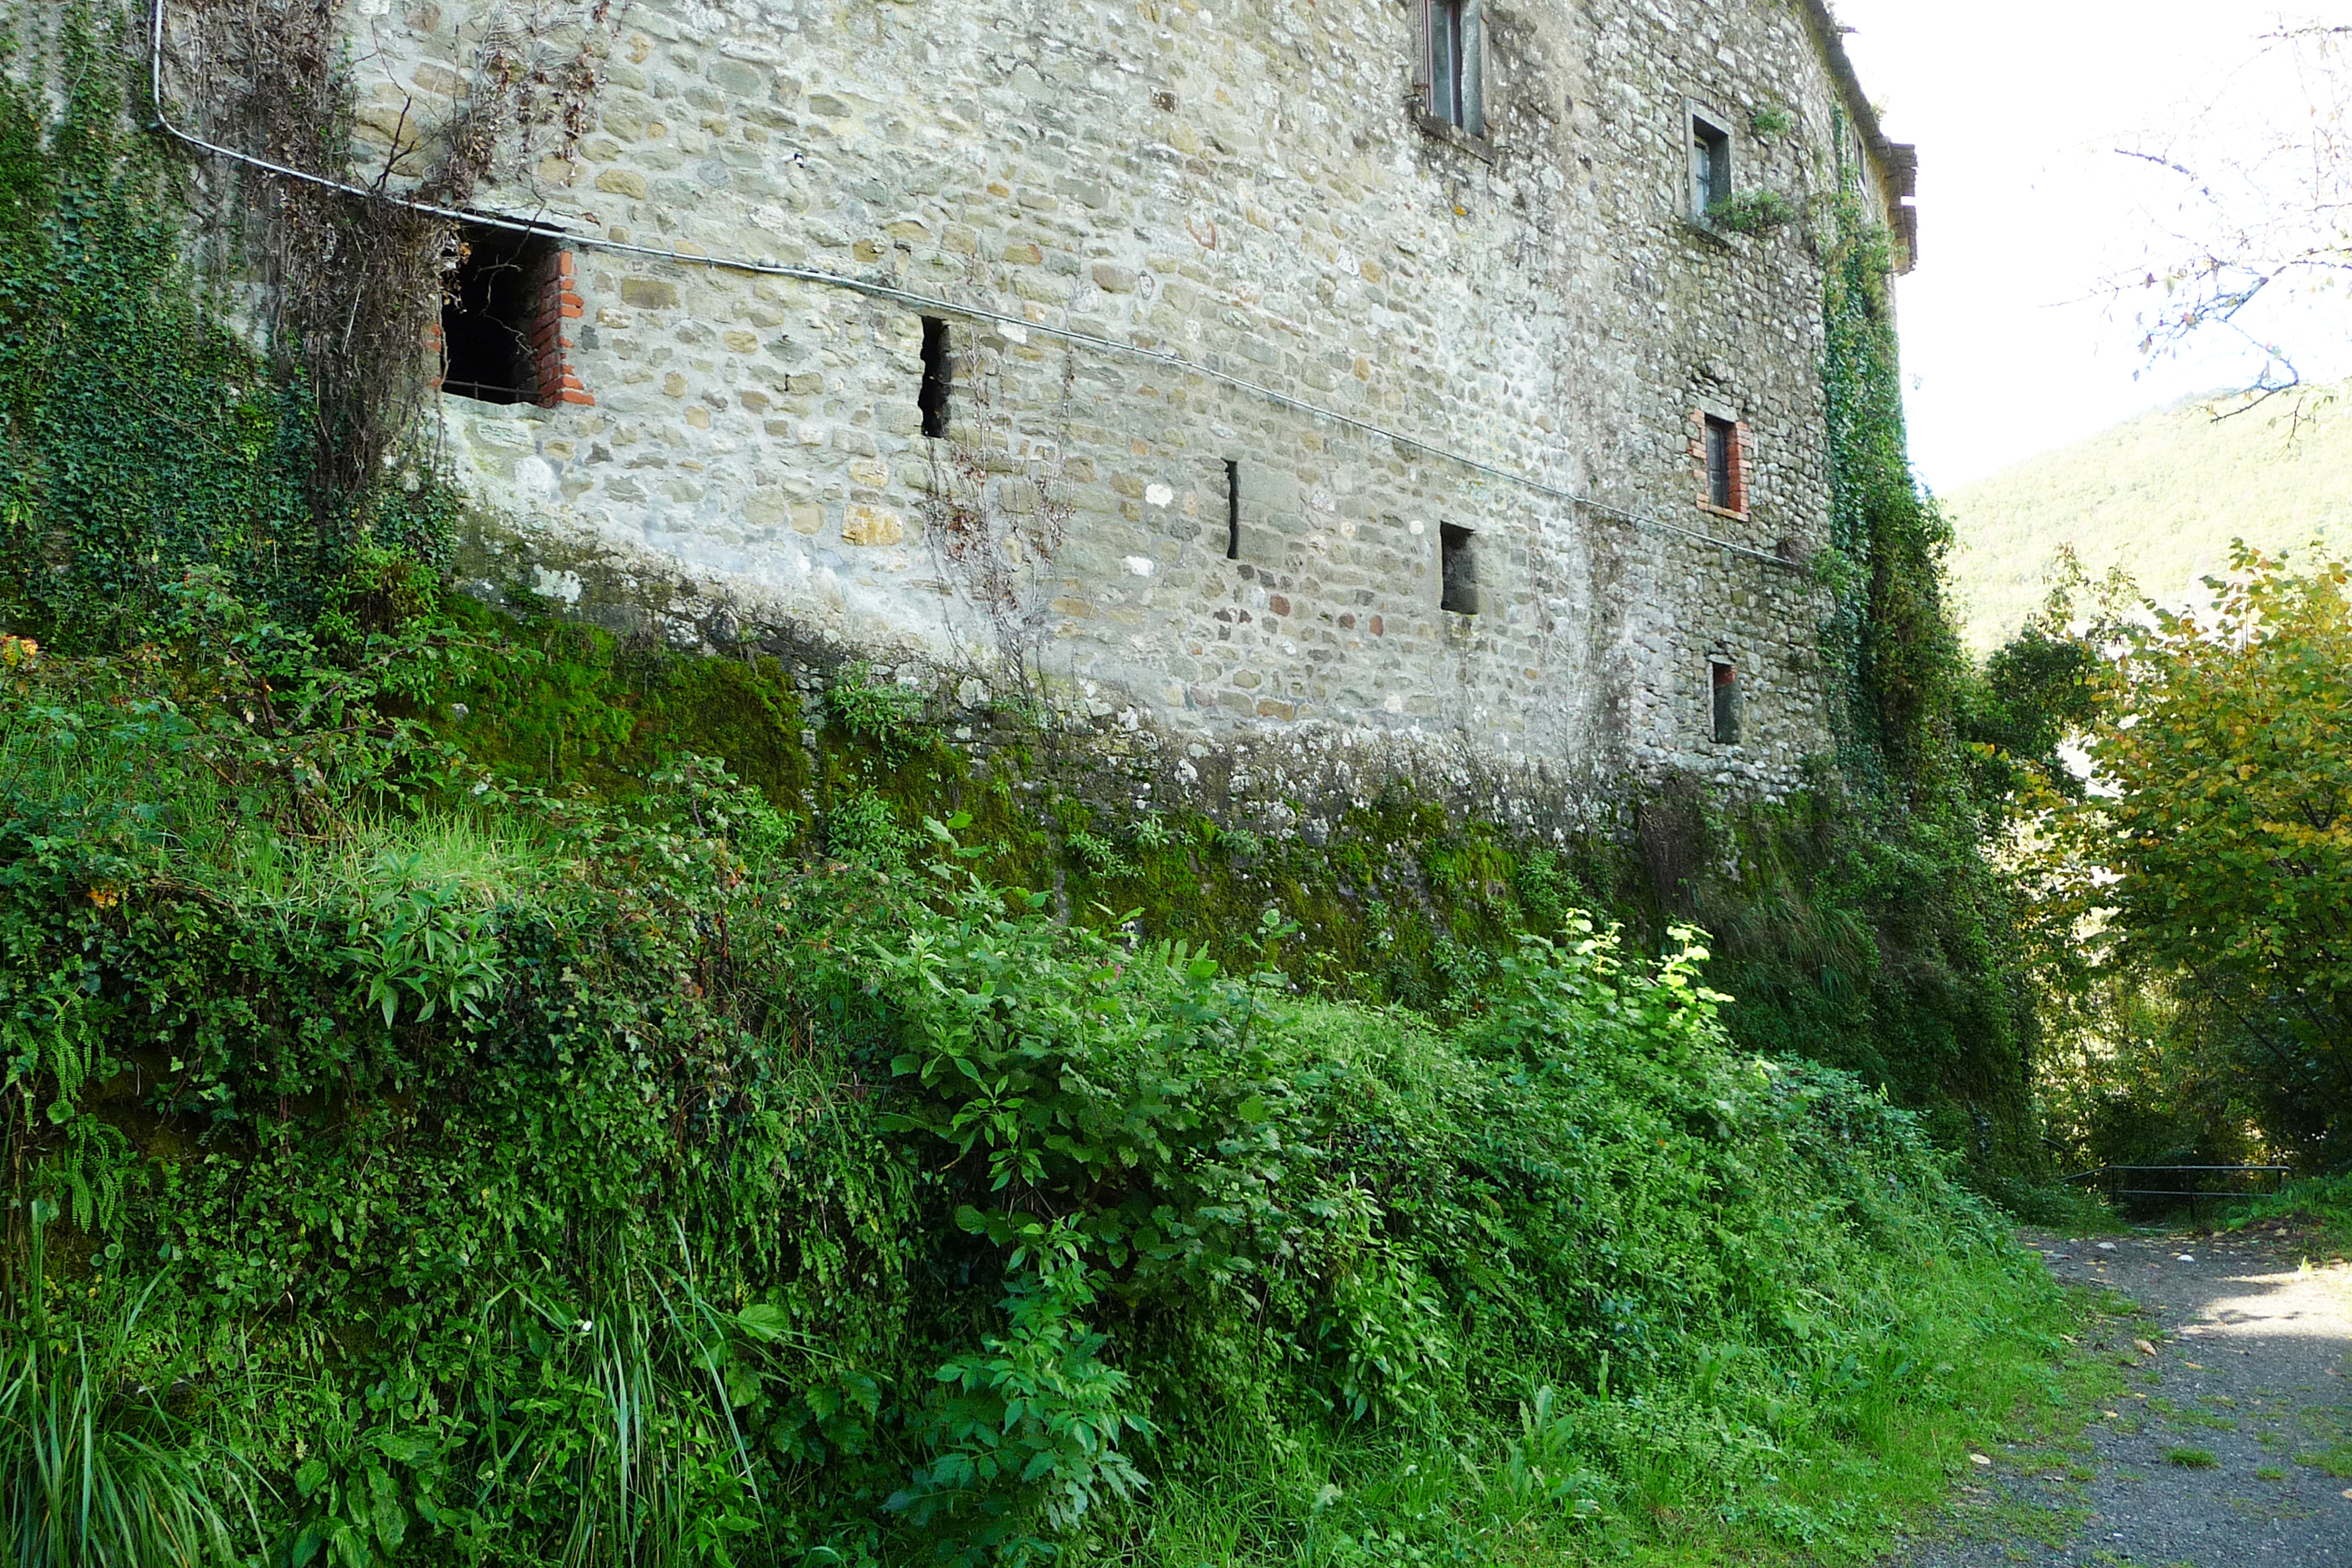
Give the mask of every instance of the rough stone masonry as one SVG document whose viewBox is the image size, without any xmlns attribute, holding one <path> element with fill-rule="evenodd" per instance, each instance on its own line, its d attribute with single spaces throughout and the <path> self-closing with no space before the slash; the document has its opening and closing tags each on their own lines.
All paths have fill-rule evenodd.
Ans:
<svg viewBox="0 0 2352 1568">
<path fill-rule="evenodd" d="M 1744 230 L 1717 201 L 1811 215 L 1844 185 L 1911 250 L 1911 150 L 1887 144 L 1817 0 L 635 0 L 579 33 L 604 81 L 583 136 L 490 205 L 583 237 L 545 258 L 536 355 L 505 403 L 444 390 L 452 452 L 488 522 L 475 567 L 487 591 L 522 584 L 593 615 L 648 616 L 682 646 L 781 618 L 857 647 L 902 651 L 986 676 L 1017 664 L 1102 714 L 1205 744 L 1259 745 L 1286 731 L 1434 743 L 1607 778 L 1675 770 L 1776 795 L 1830 739 L 1816 637 L 1826 605 L 1806 566 L 1828 528 L 1819 225 L 1806 218 Z M 356 21 L 363 124 L 388 140 L 457 92 L 499 8 L 421 0 Z"/>
</svg>

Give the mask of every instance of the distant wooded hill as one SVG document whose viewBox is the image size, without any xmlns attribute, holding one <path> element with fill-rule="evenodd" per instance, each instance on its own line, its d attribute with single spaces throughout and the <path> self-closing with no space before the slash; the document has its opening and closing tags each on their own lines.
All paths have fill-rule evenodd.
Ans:
<svg viewBox="0 0 2352 1568">
<path fill-rule="evenodd" d="M 2301 556 L 2315 536 L 2339 551 L 2352 547 L 2352 383 L 2304 404 L 2316 416 L 2290 439 L 2287 397 L 2219 422 L 2200 399 L 2154 411 L 2079 443 L 2032 458 L 1942 497 L 1958 540 L 1950 560 L 1953 585 L 1969 648 L 1981 656 L 2010 637 L 2046 595 L 2060 546 L 2072 544 L 2095 577 L 2120 563 L 2148 596 L 2174 605 L 2202 597 L 2199 581 L 2225 568 L 2232 538 Z"/>
</svg>

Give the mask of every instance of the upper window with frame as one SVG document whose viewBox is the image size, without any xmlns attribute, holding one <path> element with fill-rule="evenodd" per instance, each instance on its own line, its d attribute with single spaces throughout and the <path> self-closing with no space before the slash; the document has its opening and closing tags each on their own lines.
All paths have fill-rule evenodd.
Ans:
<svg viewBox="0 0 2352 1568">
<path fill-rule="evenodd" d="M 1707 223 L 1714 210 L 1733 194 L 1732 135 L 1728 125 L 1703 108 L 1691 104 L 1687 116 L 1687 138 L 1689 152 L 1691 216 L 1696 222 Z"/>
<path fill-rule="evenodd" d="M 1423 111 L 1431 119 L 1480 139 L 1486 135 L 1485 96 L 1485 28 L 1482 0 L 1417 0 L 1421 37 L 1417 70 Z"/>
</svg>

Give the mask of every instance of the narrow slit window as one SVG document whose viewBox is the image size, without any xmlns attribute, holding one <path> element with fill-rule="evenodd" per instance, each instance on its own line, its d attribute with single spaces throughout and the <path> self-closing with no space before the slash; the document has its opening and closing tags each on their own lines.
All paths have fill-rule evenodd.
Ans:
<svg viewBox="0 0 2352 1568">
<path fill-rule="evenodd" d="M 941 318 L 922 317 L 922 376 L 918 401 L 923 436 L 940 439 L 949 435 L 953 370 L 948 323 Z"/>
<path fill-rule="evenodd" d="M 1737 510 L 1738 427 L 1731 422 L 1711 415 L 1705 417 L 1707 499 L 1710 505 L 1724 510 Z"/>
<path fill-rule="evenodd" d="M 1691 122 L 1692 193 L 1694 216 L 1705 220 L 1731 194 L 1731 143 L 1728 130 L 1696 114 Z"/>
<path fill-rule="evenodd" d="M 1470 530 L 1452 524 L 1440 524 L 1440 533 L 1443 609 L 1466 615 L 1476 615 L 1481 605 L 1475 568 L 1475 536 Z"/>
<path fill-rule="evenodd" d="M 440 385 L 445 392 L 497 404 L 535 403 L 553 389 L 541 387 L 539 343 L 545 295 L 553 273 L 556 251 L 548 238 L 469 224 L 457 231 L 454 264 L 445 275 L 441 317 L 443 363 Z"/>
<path fill-rule="evenodd" d="M 1237 460 L 1228 460 L 1225 464 L 1227 514 L 1227 531 L 1225 555 L 1228 560 L 1239 561 L 1241 552 L 1241 490 L 1240 466 Z"/>
<path fill-rule="evenodd" d="M 1709 666 L 1712 709 L 1712 734 L 1716 744 L 1737 744 L 1740 738 L 1740 695 L 1736 664 L 1727 659 L 1713 659 Z"/>
<path fill-rule="evenodd" d="M 1486 134 L 1483 98 L 1483 24 L 1480 0 L 1424 0 L 1423 69 L 1426 77 L 1426 109 L 1432 118 L 1477 136 Z"/>
</svg>

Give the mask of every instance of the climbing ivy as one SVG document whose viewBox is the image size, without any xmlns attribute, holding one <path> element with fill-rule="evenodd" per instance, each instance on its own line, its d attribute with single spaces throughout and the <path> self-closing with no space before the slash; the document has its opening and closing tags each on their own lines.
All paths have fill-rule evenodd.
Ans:
<svg viewBox="0 0 2352 1568">
<path fill-rule="evenodd" d="M 372 542 L 435 558 L 446 498 L 415 472 L 377 497 L 321 497 L 313 487 L 315 411 L 300 380 L 277 376 L 233 327 L 190 266 L 185 173 L 132 128 L 127 20 L 68 5 L 46 34 L 21 33 L 7 43 L 0 96 L 0 614 L 11 626 L 67 646 L 100 647 L 136 637 L 165 586 L 196 567 L 216 568 L 247 600 L 305 619 L 321 605 L 321 594 Z"/>
<path fill-rule="evenodd" d="M 1984 773 L 1969 748 L 1979 681 L 1963 652 L 1944 593 L 1951 527 L 1910 468 L 1891 295 L 1892 253 L 1886 230 L 1868 218 L 1849 162 L 1842 193 L 1822 210 L 1825 395 L 1832 488 L 1830 538 L 1816 564 L 1832 605 L 1820 632 L 1837 747 L 1807 795 L 1788 805 L 1740 813 L 1722 847 L 1736 871 L 1696 893 L 1733 962 L 1731 1027 L 1759 1048 L 1801 1049 L 1862 1073 L 1927 1112 L 1943 1140 L 1968 1152 L 1979 1181 L 2022 1198 L 2043 1163 L 2032 1130 L 2031 1059 L 2033 1026 L 2011 890 L 1986 858 Z"/>
</svg>

